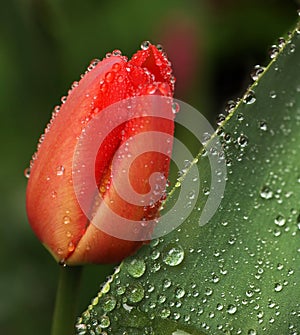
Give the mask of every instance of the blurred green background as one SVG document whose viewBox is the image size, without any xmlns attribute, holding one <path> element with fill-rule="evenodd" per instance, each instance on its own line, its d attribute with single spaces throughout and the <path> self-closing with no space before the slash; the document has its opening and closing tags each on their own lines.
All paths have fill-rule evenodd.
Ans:
<svg viewBox="0 0 300 335">
<path fill-rule="evenodd" d="M 296 20 L 299 1 L 265 0 L 240 1 L 236 0 L 139 1 L 63 0 L 13 0 L 2 3 L 0 15 L 0 87 L 1 117 L 0 146 L 2 155 L 0 169 L 1 186 L 0 213 L 2 221 L 0 227 L 1 274 L 0 325 L 1 334 L 49 334 L 57 280 L 58 267 L 35 237 L 28 224 L 25 211 L 25 198 L 26 180 L 23 174 L 36 147 L 37 141 L 49 119 L 54 106 L 60 103 L 60 97 L 66 94 L 72 82 L 79 79 L 91 59 L 104 57 L 107 52 L 118 49 L 129 56 L 136 51 L 143 40 L 149 40 L 155 43 L 162 43 L 173 63 L 177 84 L 176 96 L 196 107 L 215 124 L 216 115 L 223 111 L 227 100 L 237 97 L 251 81 L 249 74 L 254 65 L 268 63 L 267 47 L 276 42 L 278 37 L 289 30 Z M 80 311 L 84 310 L 97 291 L 104 278 L 98 266 L 87 266 L 83 279 Z M 105 276 L 112 272 L 112 267 L 107 267 Z"/>
</svg>

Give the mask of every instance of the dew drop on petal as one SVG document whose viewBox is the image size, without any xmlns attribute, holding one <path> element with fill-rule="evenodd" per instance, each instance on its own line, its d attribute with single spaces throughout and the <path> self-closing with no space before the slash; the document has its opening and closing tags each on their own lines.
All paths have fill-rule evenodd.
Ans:
<svg viewBox="0 0 300 335">
<path fill-rule="evenodd" d="M 147 50 L 150 46 L 150 42 L 148 41 L 143 41 L 141 44 L 141 49 L 143 50 Z"/>
<path fill-rule="evenodd" d="M 61 165 L 60 167 L 59 165 L 56 169 L 56 175 L 58 176 L 62 176 L 64 174 L 65 170 L 65 168 Z"/>
<path fill-rule="evenodd" d="M 28 169 L 27 167 L 24 171 L 24 176 L 28 179 L 29 179 L 31 170 L 29 166 Z"/>
</svg>

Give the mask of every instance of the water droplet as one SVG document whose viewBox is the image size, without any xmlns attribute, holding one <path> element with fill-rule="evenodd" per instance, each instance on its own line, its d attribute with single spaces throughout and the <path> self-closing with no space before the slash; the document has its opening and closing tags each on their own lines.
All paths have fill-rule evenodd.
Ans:
<svg viewBox="0 0 300 335">
<path fill-rule="evenodd" d="M 29 179 L 31 170 L 29 166 L 28 169 L 27 167 L 24 171 L 24 176 L 28 179 Z"/>
<path fill-rule="evenodd" d="M 276 92 L 273 90 L 271 91 L 270 92 L 270 98 L 275 99 L 277 96 Z"/>
<path fill-rule="evenodd" d="M 274 289 L 276 292 L 280 292 L 283 288 L 283 285 L 279 283 L 276 283 L 274 287 Z"/>
<path fill-rule="evenodd" d="M 281 227 L 285 225 L 286 221 L 285 217 L 281 216 L 283 215 L 278 215 L 275 219 L 274 221 L 276 225 L 277 225 Z"/>
<path fill-rule="evenodd" d="M 260 194 L 261 198 L 265 199 L 269 199 L 273 198 L 273 191 L 267 186 L 265 186 L 261 189 Z"/>
<path fill-rule="evenodd" d="M 141 43 L 141 49 L 143 50 L 147 50 L 150 46 L 150 42 L 149 41 L 145 41 Z"/>
<path fill-rule="evenodd" d="M 259 122 L 259 126 L 260 130 L 265 131 L 267 131 L 267 123 L 263 120 Z"/>
<path fill-rule="evenodd" d="M 244 103 L 249 105 L 255 103 L 256 99 L 254 91 L 250 90 L 251 91 L 247 92 L 243 98 L 243 101 Z"/>
<path fill-rule="evenodd" d="M 279 51 L 279 49 L 277 45 L 272 45 L 269 50 L 269 57 L 272 59 L 274 59 L 277 55 Z"/>
<path fill-rule="evenodd" d="M 117 81 L 120 83 L 124 81 L 124 76 L 120 75 L 117 77 Z"/>
<path fill-rule="evenodd" d="M 116 293 L 119 295 L 123 295 L 124 294 L 126 290 L 124 286 L 122 285 L 118 285 L 116 288 Z"/>
<path fill-rule="evenodd" d="M 253 81 L 256 81 L 263 72 L 264 72 L 265 68 L 259 65 L 255 65 L 254 69 L 251 71 L 250 75 Z"/>
<path fill-rule="evenodd" d="M 105 80 L 107 83 L 111 83 L 114 79 L 115 77 L 115 73 L 113 72 L 107 72 L 105 76 Z"/>
<path fill-rule="evenodd" d="M 224 114 L 219 114 L 217 117 L 216 122 L 218 126 L 219 124 L 219 126 L 225 121 L 226 117 Z"/>
<path fill-rule="evenodd" d="M 121 64 L 119 63 L 115 63 L 112 67 L 112 71 L 117 72 L 121 69 Z"/>
<path fill-rule="evenodd" d="M 158 50 L 158 51 L 163 52 L 164 50 L 162 45 L 161 44 L 157 44 L 156 47 Z"/>
<path fill-rule="evenodd" d="M 145 262 L 141 259 L 133 259 L 128 265 L 127 270 L 130 275 L 134 278 L 138 278 L 142 276 L 145 272 L 146 268 L 146 266 Z"/>
<path fill-rule="evenodd" d="M 58 176 L 62 176 L 64 174 L 65 170 L 66 169 L 62 166 L 58 166 L 56 169 L 56 175 Z"/>
<path fill-rule="evenodd" d="M 296 48 L 295 44 L 290 44 L 289 49 L 289 53 L 294 53 Z"/>
<path fill-rule="evenodd" d="M 165 279 L 163 283 L 163 287 L 166 289 L 169 288 L 172 284 L 172 283 L 169 279 Z"/>
<path fill-rule="evenodd" d="M 117 49 L 115 50 L 113 50 L 112 53 L 113 56 L 122 56 L 122 54 L 121 50 Z"/>
<path fill-rule="evenodd" d="M 110 295 L 106 295 L 108 296 L 104 296 L 103 301 L 103 309 L 105 312 L 109 312 L 113 310 L 114 310 L 114 307 L 115 309 L 117 303 L 116 299 L 112 296 Z"/>
<path fill-rule="evenodd" d="M 62 104 L 64 104 L 67 100 L 67 96 L 62 96 L 61 99 Z"/>
<path fill-rule="evenodd" d="M 242 113 L 238 113 L 237 116 L 237 120 L 239 121 L 243 121 L 244 119 L 244 115 Z"/>
<path fill-rule="evenodd" d="M 162 319 L 165 319 L 169 317 L 171 313 L 169 309 L 167 308 L 165 308 L 161 310 L 159 314 Z"/>
<path fill-rule="evenodd" d="M 249 335 L 255 335 L 258 333 L 253 329 L 249 329 L 248 334 Z"/>
<path fill-rule="evenodd" d="M 65 259 L 60 259 L 62 260 L 59 260 L 58 264 L 63 267 L 66 267 L 67 265 L 65 261 Z"/>
<path fill-rule="evenodd" d="M 231 315 L 236 313 L 237 309 L 238 308 L 234 305 L 229 305 L 227 309 L 228 314 L 232 314 Z"/>
<path fill-rule="evenodd" d="M 180 105 L 176 102 L 172 103 L 172 111 L 174 114 L 178 113 L 180 109 Z"/>
<path fill-rule="evenodd" d="M 286 42 L 284 38 L 283 37 L 279 37 L 278 40 L 278 45 L 280 48 L 284 47 L 284 46 Z"/>
<path fill-rule="evenodd" d="M 71 222 L 71 218 L 68 216 L 64 216 L 63 219 L 63 223 L 65 224 L 69 224 Z"/>
<path fill-rule="evenodd" d="M 238 137 L 237 142 L 240 146 L 241 147 L 243 148 L 247 146 L 248 144 L 248 139 L 246 135 L 242 134 Z"/>
<path fill-rule="evenodd" d="M 277 269 L 280 270 L 284 269 L 283 268 L 283 264 L 279 263 L 277 265 Z"/>
<path fill-rule="evenodd" d="M 136 283 L 138 284 L 133 284 L 129 286 L 128 287 L 126 290 L 126 295 L 129 301 L 129 302 L 134 303 L 140 302 L 144 297 L 144 291 L 143 287 L 140 284 Z"/>
<path fill-rule="evenodd" d="M 183 288 L 179 287 L 175 290 L 175 295 L 177 299 L 179 299 L 183 297 L 184 297 L 185 293 L 185 290 Z"/>
<path fill-rule="evenodd" d="M 77 324 L 76 325 L 76 334 L 79 335 L 85 335 L 87 331 L 87 326 L 85 324 L 81 323 Z"/>
<path fill-rule="evenodd" d="M 218 303 L 216 307 L 217 307 L 217 310 L 221 311 L 224 307 L 221 303 Z"/>
<path fill-rule="evenodd" d="M 180 264 L 183 261 L 184 257 L 184 251 L 182 247 L 180 245 L 176 244 L 168 244 L 163 251 L 163 262 L 168 265 L 171 266 L 176 266 Z"/>
<path fill-rule="evenodd" d="M 71 241 L 70 243 L 69 241 L 68 248 L 68 252 L 70 252 L 70 253 L 74 251 L 75 249 L 75 244 Z"/>
<path fill-rule="evenodd" d="M 236 106 L 236 102 L 234 100 L 230 100 L 226 103 L 225 110 L 225 111 L 227 114 L 231 112 Z"/>
<path fill-rule="evenodd" d="M 107 315 L 103 315 L 102 317 L 101 315 L 99 322 L 99 326 L 102 328 L 108 328 L 110 325 L 110 320 L 108 316 Z"/>
</svg>

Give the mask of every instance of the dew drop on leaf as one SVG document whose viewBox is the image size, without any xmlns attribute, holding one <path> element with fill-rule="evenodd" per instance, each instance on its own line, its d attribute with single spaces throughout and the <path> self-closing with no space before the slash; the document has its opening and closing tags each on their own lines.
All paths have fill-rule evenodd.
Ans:
<svg viewBox="0 0 300 335">
<path fill-rule="evenodd" d="M 243 102 L 248 105 L 255 103 L 256 99 L 254 91 L 250 90 L 250 92 L 249 90 L 243 98 Z"/>
<path fill-rule="evenodd" d="M 256 81 L 259 77 L 264 71 L 265 68 L 259 65 L 256 65 L 252 71 L 251 71 L 250 75 L 253 81 Z"/>
<path fill-rule="evenodd" d="M 163 262 L 168 265 L 171 266 L 176 266 L 180 264 L 183 261 L 184 257 L 184 251 L 182 247 L 178 244 L 170 244 L 166 246 L 163 251 Z"/>
<path fill-rule="evenodd" d="M 140 284 L 136 283 L 138 284 L 133 284 L 129 286 L 128 287 L 126 290 L 126 297 L 127 297 L 129 302 L 134 303 L 140 302 L 144 297 L 144 291 L 143 287 Z"/>
<path fill-rule="evenodd" d="M 277 45 L 272 45 L 269 50 L 269 57 L 272 59 L 274 59 L 277 55 L 279 51 L 279 49 Z"/>
<path fill-rule="evenodd" d="M 238 137 L 237 141 L 240 147 L 244 148 L 245 147 L 248 145 L 248 139 L 246 135 L 242 134 Z"/>
<path fill-rule="evenodd" d="M 269 199 L 273 198 L 273 191 L 267 186 L 265 186 L 261 189 L 260 194 L 261 198 L 265 199 Z"/>
<path fill-rule="evenodd" d="M 271 91 L 270 92 L 270 98 L 275 99 L 277 96 L 276 92 L 273 90 Z"/>
<path fill-rule="evenodd" d="M 237 307 L 234 305 L 229 305 L 227 309 L 228 314 L 235 314 L 237 310 Z"/>
<path fill-rule="evenodd" d="M 275 219 L 274 221 L 276 225 L 281 227 L 285 225 L 286 221 L 286 220 L 282 215 L 278 215 Z"/>
<path fill-rule="evenodd" d="M 112 296 L 110 295 L 106 295 L 103 299 L 103 309 L 106 313 L 111 311 L 115 308 L 117 303 L 116 299 Z"/>
<path fill-rule="evenodd" d="M 133 259 L 128 265 L 127 270 L 131 277 L 132 276 L 134 278 L 138 278 L 142 276 L 145 272 L 146 268 L 145 262 L 141 259 Z"/>
<path fill-rule="evenodd" d="M 267 123 L 263 120 L 262 119 L 259 123 L 259 129 L 263 131 L 267 131 Z"/>
<path fill-rule="evenodd" d="M 110 320 L 108 316 L 107 315 L 103 315 L 102 317 L 101 315 L 99 322 L 100 320 L 99 326 L 102 328 L 108 328 L 110 325 Z"/>
</svg>

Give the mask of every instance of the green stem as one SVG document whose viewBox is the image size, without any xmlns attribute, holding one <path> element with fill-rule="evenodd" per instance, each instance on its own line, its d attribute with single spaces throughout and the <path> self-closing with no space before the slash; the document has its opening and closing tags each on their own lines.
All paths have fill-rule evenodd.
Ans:
<svg viewBox="0 0 300 335">
<path fill-rule="evenodd" d="M 82 266 L 77 266 L 73 267 L 61 267 L 59 275 L 59 280 L 56 298 L 55 308 L 54 312 L 51 335 L 73 335 L 75 331 L 75 325 L 77 309 L 77 305 L 79 294 L 79 287 L 81 276 L 82 270 Z"/>
</svg>

